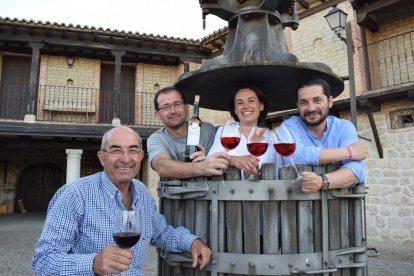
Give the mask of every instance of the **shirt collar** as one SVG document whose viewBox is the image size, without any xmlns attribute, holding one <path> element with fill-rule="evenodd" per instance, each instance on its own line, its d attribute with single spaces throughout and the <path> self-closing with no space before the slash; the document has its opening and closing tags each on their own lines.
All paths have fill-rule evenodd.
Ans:
<svg viewBox="0 0 414 276">
<path fill-rule="evenodd" d="M 116 186 L 109 178 L 105 171 L 104 170 L 101 176 L 101 181 L 103 188 L 108 195 L 113 199 L 116 199 L 122 195 Z M 130 189 L 132 197 L 132 205 L 135 206 L 138 201 L 138 194 L 133 180 L 131 180 L 130 187 Z"/>
</svg>

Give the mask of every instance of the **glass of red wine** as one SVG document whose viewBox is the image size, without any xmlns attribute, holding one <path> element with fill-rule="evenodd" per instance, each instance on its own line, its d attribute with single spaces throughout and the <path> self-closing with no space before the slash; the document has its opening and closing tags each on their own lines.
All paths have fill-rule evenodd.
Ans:
<svg viewBox="0 0 414 276">
<path fill-rule="evenodd" d="M 121 210 L 116 210 L 116 214 L 115 223 L 113 231 L 113 238 L 116 244 L 121 248 L 127 249 L 132 247 L 139 241 L 141 234 L 140 220 L 138 214 L 135 210 L 130 210 L 125 209 Z M 125 275 L 123 270 L 120 275 Z"/>
<path fill-rule="evenodd" d="M 278 154 L 289 159 L 297 175 L 296 181 L 300 181 L 300 174 L 292 158 L 296 148 L 296 142 L 294 137 L 289 129 L 284 125 L 281 125 L 275 129 L 274 132 L 274 139 L 273 144 L 274 148 Z"/>
<path fill-rule="evenodd" d="M 220 137 L 220 141 L 225 150 L 228 155 L 229 151 L 234 149 L 238 146 L 240 142 L 241 136 L 239 129 L 239 124 L 236 122 L 232 120 L 227 120 L 223 126 Z"/>
<path fill-rule="evenodd" d="M 259 157 L 263 155 L 267 150 L 268 146 L 268 133 L 267 128 L 263 127 L 255 126 L 251 128 L 248 138 L 247 144 L 247 148 L 249 152 L 252 156 Z M 258 180 L 259 175 L 255 175 L 254 177 L 253 175 L 253 180 Z M 259 165 L 257 168 L 258 172 L 259 170 Z"/>
</svg>

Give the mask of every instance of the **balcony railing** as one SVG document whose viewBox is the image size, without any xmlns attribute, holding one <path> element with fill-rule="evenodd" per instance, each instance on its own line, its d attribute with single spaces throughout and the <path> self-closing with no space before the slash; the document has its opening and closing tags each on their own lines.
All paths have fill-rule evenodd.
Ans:
<svg viewBox="0 0 414 276">
<path fill-rule="evenodd" d="M 378 41 L 365 45 L 367 56 L 369 67 L 369 74 L 371 82 L 371 89 L 378 89 L 403 84 L 414 81 L 414 32 L 408 32 L 403 34 L 402 34 Z"/>
<path fill-rule="evenodd" d="M 163 123 L 154 116 L 154 112 L 153 101 L 154 93 L 142 92 L 129 93 L 121 91 L 117 102 L 113 91 L 105 91 L 93 88 L 88 88 L 65 86 L 40 85 L 38 90 L 35 112 L 37 121 L 50 122 L 78 123 L 93 124 L 110 124 L 115 114 L 120 119 L 122 124 L 146 126 L 161 126 Z M 2 84 L 0 88 L 0 119 L 15 120 L 23 120 L 28 111 L 29 99 L 29 90 L 27 85 L 13 84 Z M 119 109 L 115 108 L 115 102 L 119 103 Z"/>
</svg>

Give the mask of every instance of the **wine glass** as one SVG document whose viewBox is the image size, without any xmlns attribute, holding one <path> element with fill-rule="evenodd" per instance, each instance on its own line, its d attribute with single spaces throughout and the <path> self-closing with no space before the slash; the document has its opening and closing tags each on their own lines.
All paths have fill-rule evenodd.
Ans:
<svg viewBox="0 0 414 276">
<path fill-rule="evenodd" d="M 267 128 L 263 127 L 255 126 L 251 128 L 248 138 L 247 144 L 247 148 L 250 154 L 256 157 L 260 157 L 261 156 L 267 151 L 268 145 L 268 135 Z M 256 175 L 255 177 L 254 175 L 254 180 L 258 180 L 258 175 Z M 259 165 L 257 165 L 257 169 L 259 172 Z"/>
<path fill-rule="evenodd" d="M 141 234 L 140 220 L 138 214 L 135 210 L 130 210 L 125 209 L 121 210 L 116 210 L 116 214 L 115 223 L 113 231 L 113 238 L 116 244 L 121 248 L 127 249 L 133 246 L 139 241 Z M 123 270 L 120 275 L 125 275 Z"/>
<path fill-rule="evenodd" d="M 225 150 L 228 155 L 229 151 L 234 149 L 239 145 L 241 138 L 241 134 L 239 130 L 239 126 L 238 123 L 232 120 L 227 120 L 223 126 L 220 137 L 220 141 Z"/>
<path fill-rule="evenodd" d="M 296 142 L 290 130 L 284 125 L 281 125 L 275 129 L 274 132 L 274 139 L 273 144 L 274 148 L 278 154 L 289 159 L 294 168 L 297 175 L 296 181 L 300 181 L 301 177 L 299 172 L 292 158 L 296 148 Z"/>
</svg>

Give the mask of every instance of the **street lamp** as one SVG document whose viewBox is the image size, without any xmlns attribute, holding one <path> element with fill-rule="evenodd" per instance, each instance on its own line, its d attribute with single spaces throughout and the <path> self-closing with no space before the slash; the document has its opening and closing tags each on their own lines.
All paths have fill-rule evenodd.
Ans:
<svg viewBox="0 0 414 276">
<path fill-rule="evenodd" d="M 330 27 L 335 33 L 343 42 L 347 43 L 347 39 L 344 37 L 342 35 L 346 27 L 346 22 L 347 14 L 340 9 L 337 8 L 337 5 L 333 5 L 330 11 L 324 16 L 326 20 Z"/>
<path fill-rule="evenodd" d="M 356 106 L 355 83 L 354 65 L 353 58 L 354 49 L 353 42 L 351 24 L 350 22 L 346 23 L 347 14 L 333 5 L 330 11 L 324 16 L 330 27 L 335 33 L 347 46 L 348 71 L 349 73 L 348 77 L 349 83 L 350 106 L 351 114 L 351 120 L 357 129 L 357 110 Z M 345 37 L 342 36 L 342 34 L 346 29 Z M 351 43 L 347 43 L 348 40 Z"/>
<path fill-rule="evenodd" d="M 70 56 L 68 56 L 67 59 L 67 64 L 69 68 L 72 68 L 73 65 L 75 60 L 74 57 Z"/>
</svg>

